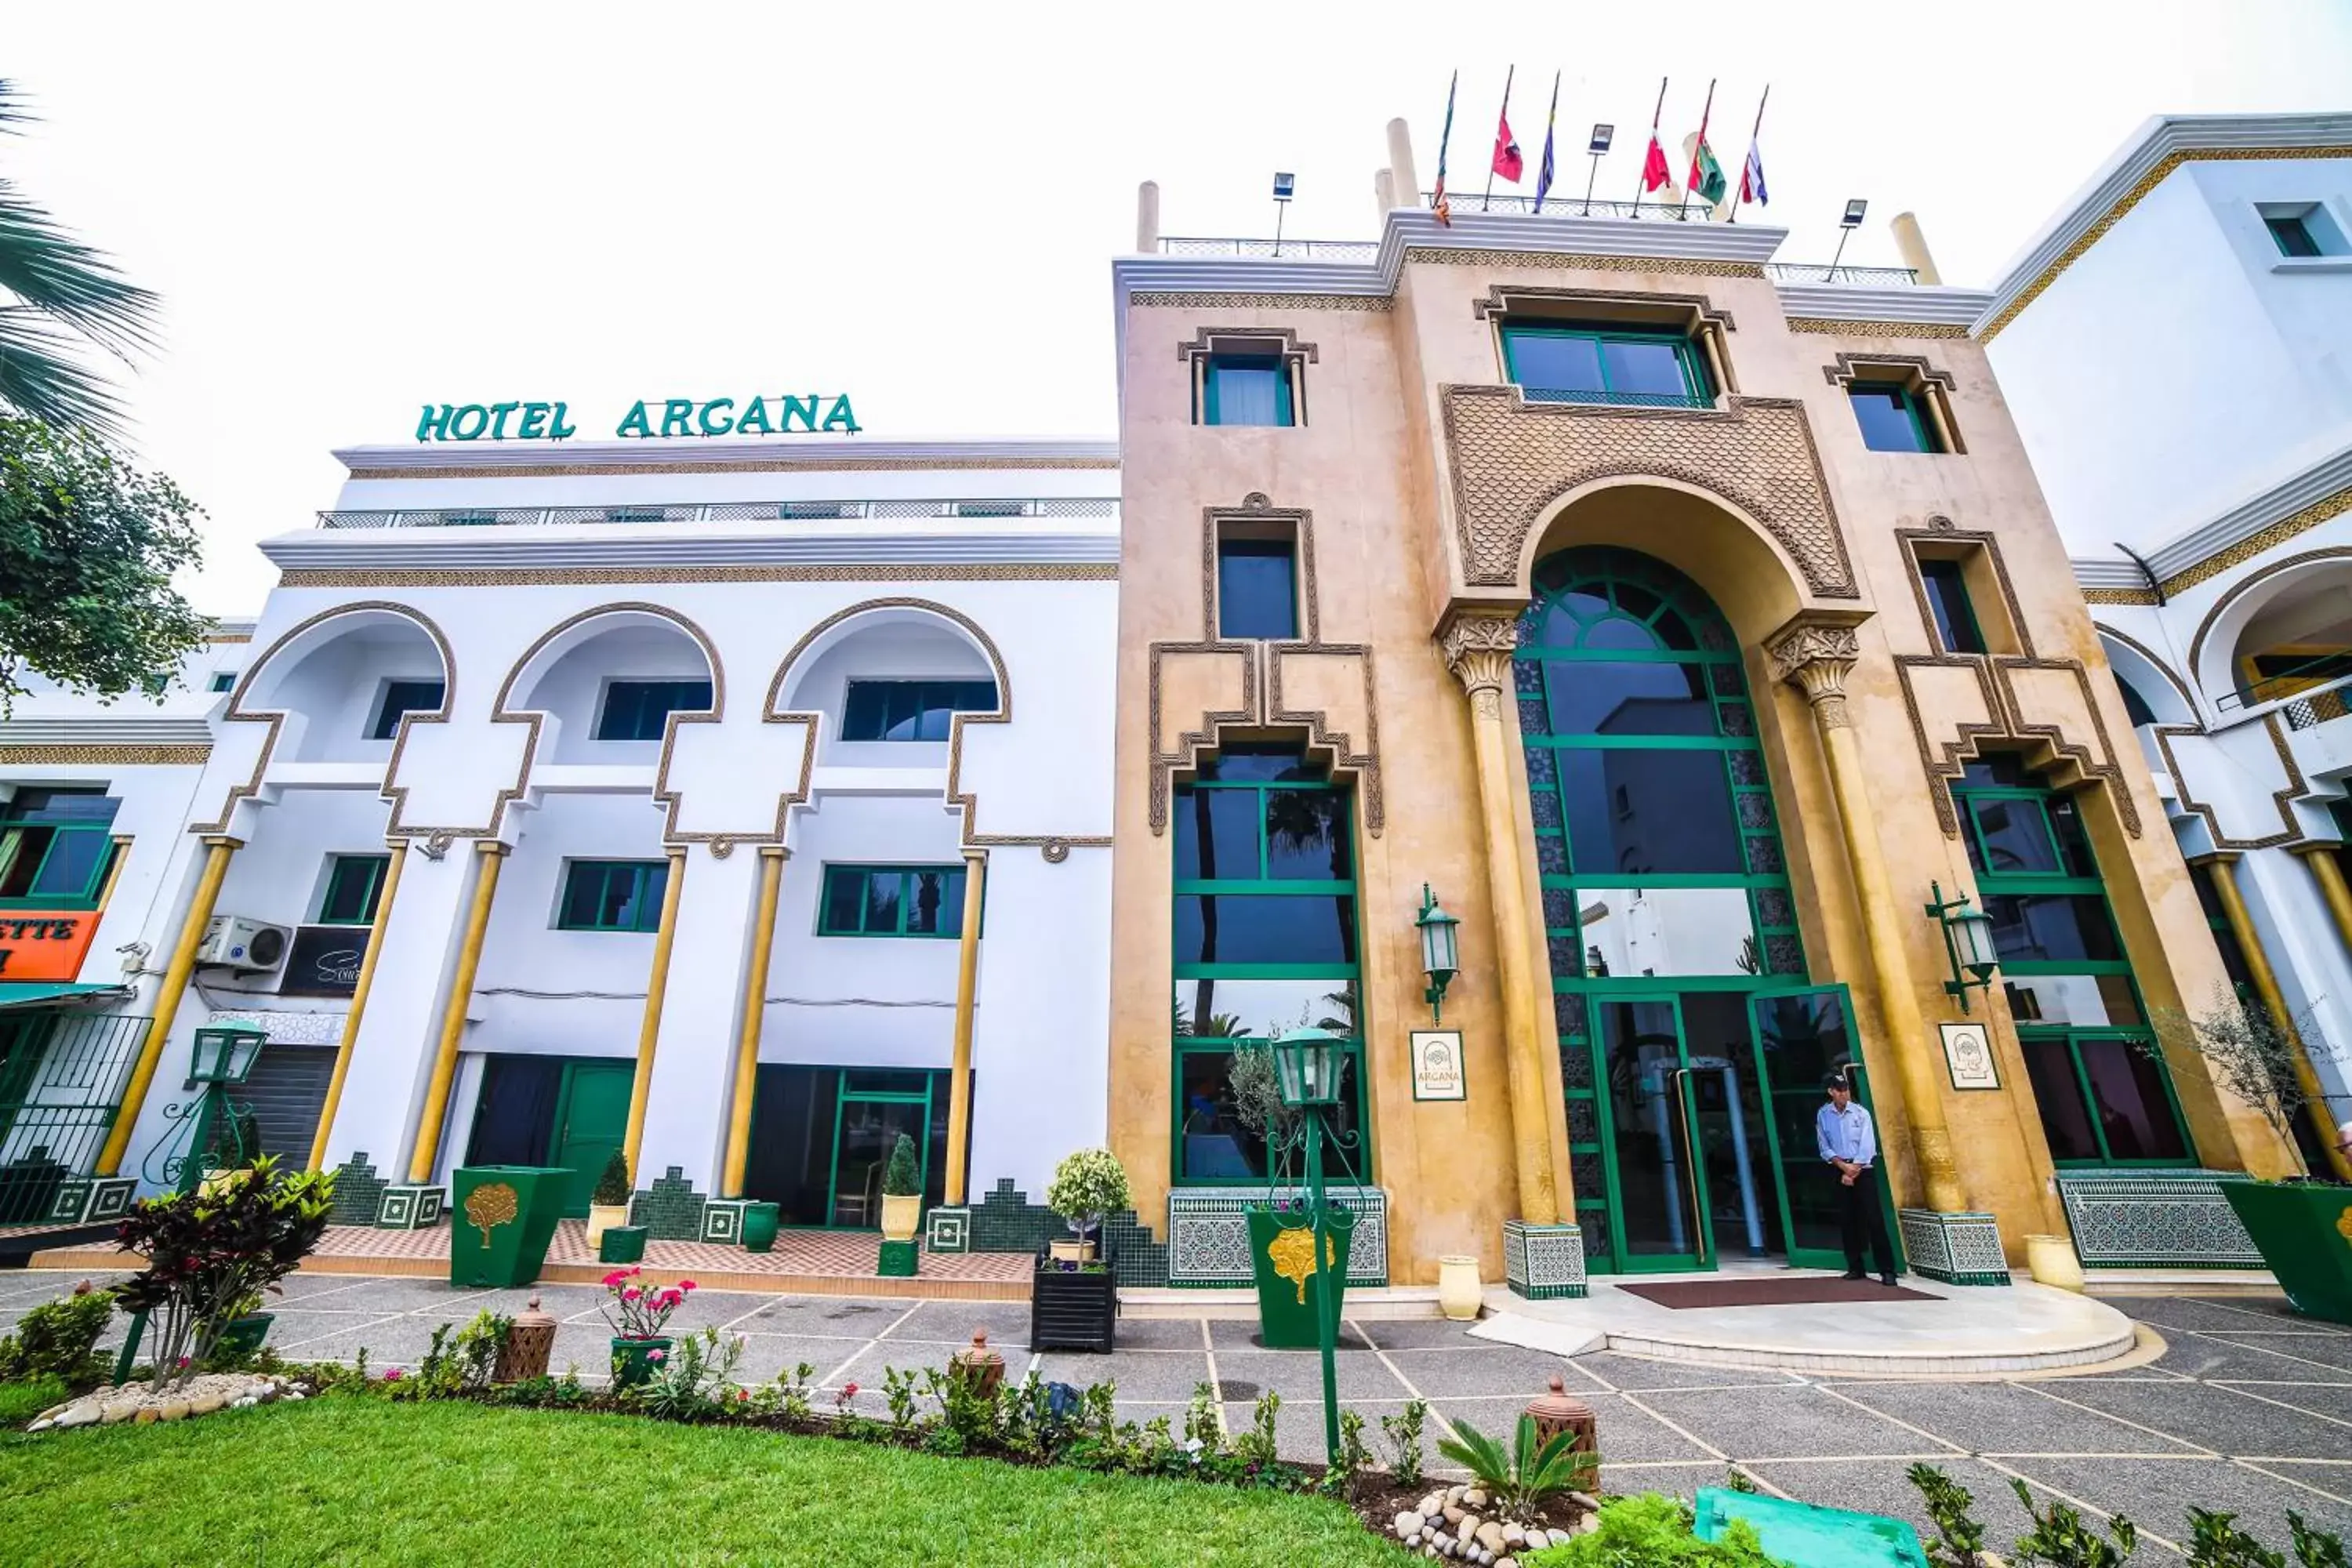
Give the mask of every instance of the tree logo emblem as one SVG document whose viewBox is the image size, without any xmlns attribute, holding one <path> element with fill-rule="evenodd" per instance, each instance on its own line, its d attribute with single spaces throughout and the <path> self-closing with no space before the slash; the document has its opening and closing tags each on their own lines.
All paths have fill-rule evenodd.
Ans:
<svg viewBox="0 0 2352 1568">
<path fill-rule="evenodd" d="M 464 1206 L 466 1216 L 482 1234 L 482 1245 L 487 1247 L 490 1241 L 490 1231 L 494 1228 L 513 1222 L 519 1215 L 519 1199 L 515 1188 L 504 1183 L 492 1183 L 478 1187 L 468 1194 Z"/>
</svg>

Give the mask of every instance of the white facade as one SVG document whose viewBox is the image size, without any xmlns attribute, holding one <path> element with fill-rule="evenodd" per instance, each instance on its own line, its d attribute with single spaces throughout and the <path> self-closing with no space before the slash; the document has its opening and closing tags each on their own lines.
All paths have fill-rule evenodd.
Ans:
<svg viewBox="0 0 2352 1568">
<path fill-rule="evenodd" d="M 2166 117 L 2148 122 L 2024 250 L 1977 323 L 2067 543 L 2118 677 L 2141 707 L 2138 734 L 2186 855 L 2227 862 L 2291 1014 L 2297 1016 L 2336 1123 L 2352 1122 L 2352 963 L 2312 857 L 2330 855 L 2345 835 L 2334 810 L 2352 777 L 2352 732 L 2343 691 L 2352 684 L 2352 115 Z M 2274 218 L 2296 219 L 2317 256 L 2272 231 Z"/>
<path fill-rule="evenodd" d="M 972 1038 L 971 1194 L 1007 1177 L 1037 1200 L 1061 1155 L 1104 1140 L 1118 473 L 1112 442 L 887 443 L 796 439 L 404 445 L 339 452 L 351 473 L 332 512 L 261 545 L 284 574 L 243 644 L 217 647 L 188 672 L 236 671 L 233 693 L 175 695 L 144 728 L 172 723 L 183 764 L 143 763 L 118 713 L 43 695 L 0 733 L 0 781 L 103 783 L 133 844 L 83 978 L 121 979 L 115 945 L 149 944 L 122 1011 L 147 1016 L 212 837 L 234 841 L 216 911 L 296 929 L 319 921 L 331 855 L 405 857 L 323 1163 L 332 1168 L 362 1154 L 385 1181 L 407 1179 L 422 1136 L 436 1144 L 427 1182 L 464 1162 L 488 1063 L 532 1055 L 635 1061 L 656 934 L 558 926 L 570 862 L 685 860 L 635 1186 L 676 1167 L 698 1195 L 719 1194 L 764 848 L 786 850 L 758 1038 L 761 1064 L 947 1069 L 955 1030 L 959 941 L 818 934 L 826 866 L 986 866 Z M 198 969 L 132 1132 L 124 1175 L 167 1133 L 193 1029 L 212 1018 L 252 1018 L 280 1041 L 334 1047 L 350 1002 L 278 994 L 279 976 Z M 845 740 L 846 683 L 887 678 L 992 681 L 997 706 L 956 715 L 953 742 Z M 440 1129 L 419 1129 L 469 916 L 493 845 L 504 850 L 458 1044 L 459 1068 Z M 612 681 L 709 681 L 711 710 L 672 713 L 657 740 L 598 740 L 598 718 Z M 443 708 L 409 713 L 388 739 L 369 738 L 393 680 L 444 682 Z"/>
</svg>

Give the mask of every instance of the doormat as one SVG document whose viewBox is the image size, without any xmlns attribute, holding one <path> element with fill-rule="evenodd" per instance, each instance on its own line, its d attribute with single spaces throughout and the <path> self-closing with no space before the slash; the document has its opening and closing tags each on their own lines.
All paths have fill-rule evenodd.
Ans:
<svg viewBox="0 0 2352 1568">
<path fill-rule="evenodd" d="M 1783 1306 L 1802 1304 L 1941 1300 L 1929 1293 L 1897 1286 L 1889 1288 L 1871 1279 L 1854 1280 L 1832 1277 L 1779 1279 L 1730 1278 L 1705 1280 L 1647 1284 L 1618 1284 L 1617 1289 L 1674 1310 L 1755 1306 Z"/>
</svg>

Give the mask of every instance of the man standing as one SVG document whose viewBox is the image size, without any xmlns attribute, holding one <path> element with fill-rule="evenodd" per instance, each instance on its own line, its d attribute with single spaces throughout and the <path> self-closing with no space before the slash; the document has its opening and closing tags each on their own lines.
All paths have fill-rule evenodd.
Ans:
<svg viewBox="0 0 2352 1568">
<path fill-rule="evenodd" d="M 1836 1191 L 1848 1279 L 1865 1279 L 1864 1243 L 1866 1232 L 1883 1285 L 1895 1286 L 1893 1251 L 1885 1226 L 1876 1175 L 1877 1144 L 1870 1111 L 1853 1101 L 1851 1081 L 1843 1075 L 1832 1073 L 1823 1080 L 1827 1101 L 1816 1113 L 1817 1144 L 1822 1159 L 1834 1170 L 1839 1184 Z"/>
</svg>

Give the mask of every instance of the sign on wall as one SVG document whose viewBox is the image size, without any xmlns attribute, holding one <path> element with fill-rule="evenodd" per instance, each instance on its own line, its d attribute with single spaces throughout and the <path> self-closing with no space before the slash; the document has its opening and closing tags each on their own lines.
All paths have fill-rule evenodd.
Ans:
<svg viewBox="0 0 2352 1568">
<path fill-rule="evenodd" d="M 99 910 L 39 911 L 0 910 L 0 983 L 36 982 L 70 982 L 76 979 L 100 920 Z"/>
<path fill-rule="evenodd" d="M 353 995 L 370 937 L 370 927 L 347 925 L 320 925 L 297 928 L 278 988 L 280 995 L 331 997 L 348 997 Z"/>
<path fill-rule="evenodd" d="M 1461 1031 L 1449 1030 L 1412 1031 L 1410 1036 L 1413 1091 L 1415 1101 L 1464 1100 L 1467 1097 Z"/>
<path fill-rule="evenodd" d="M 847 395 L 809 394 L 740 398 L 638 400 L 621 418 L 614 433 L 616 438 L 747 436 L 802 433 L 855 435 L 861 431 Z M 457 442 L 546 439 L 561 441 L 579 434 L 563 401 L 515 401 L 488 404 L 423 405 L 416 431 L 418 442 Z"/>
<path fill-rule="evenodd" d="M 1983 1026 L 1971 1023 L 1946 1023 L 1938 1026 L 1954 1089 L 1999 1089 L 2000 1084 L 1987 1031 Z"/>
</svg>

